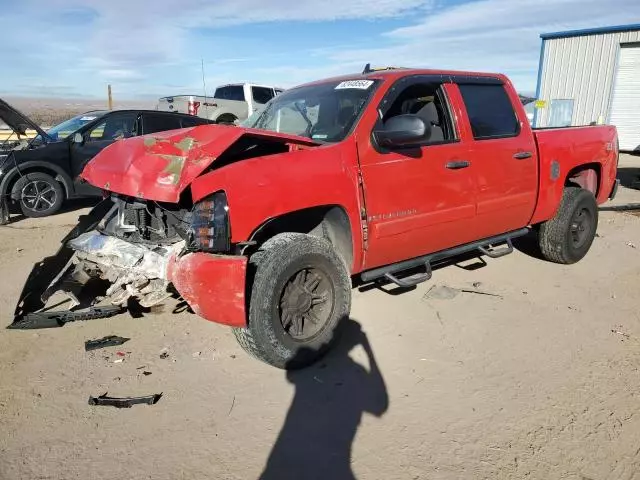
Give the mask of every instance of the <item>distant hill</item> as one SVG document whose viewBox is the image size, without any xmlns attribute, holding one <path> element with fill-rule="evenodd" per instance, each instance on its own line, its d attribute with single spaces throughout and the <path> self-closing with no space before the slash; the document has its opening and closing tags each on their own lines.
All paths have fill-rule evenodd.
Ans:
<svg viewBox="0 0 640 480">
<path fill-rule="evenodd" d="M 107 100 L 91 98 L 51 98 L 43 97 L 39 98 L 31 97 L 3 96 L 2 98 L 11 105 L 32 119 L 35 123 L 45 126 L 52 126 L 76 115 L 91 110 L 103 110 L 107 108 Z M 154 97 L 149 99 L 135 100 L 118 100 L 114 99 L 114 109 L 155 109 L 157 101 Z"/>
</svg>

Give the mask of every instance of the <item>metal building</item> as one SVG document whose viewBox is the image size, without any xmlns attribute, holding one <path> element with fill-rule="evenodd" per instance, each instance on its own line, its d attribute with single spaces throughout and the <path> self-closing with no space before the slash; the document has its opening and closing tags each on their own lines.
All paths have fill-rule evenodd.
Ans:
<svg viewBox="0 0 640 480">
<path fill-rule="evenodd" d="M 608 123 L 618 128 L 620 149 L 628 151 L 640 150 L 640 24 L 541 34 L 542 42 L 536 96 L 537 100 L 534 118 L 534 127 L 554 127 Z"/>
</svg>

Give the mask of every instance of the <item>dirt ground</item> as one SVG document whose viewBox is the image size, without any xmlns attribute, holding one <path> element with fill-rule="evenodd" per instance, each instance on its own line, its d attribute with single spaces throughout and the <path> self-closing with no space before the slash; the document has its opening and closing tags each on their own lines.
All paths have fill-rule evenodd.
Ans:
<svg viewBox="0 0 640 480">
<path fill-rule="evenodd" d="M 519 243 L 516 253 L 476 269 L 451 266 L 435 271 L 433 280 L 399 296 L 376 289 L 354 292 L 352 321 L 344 326 L 343 342 L 322 363 L 293 375 L 263 365 L 242 352 L 229 330 L 185 312 L 173 314 L 171 309 L 137 318 L 125 315 L 36 331 L 0 330 L 0 479 L 307 479 L 512 479 L 639 480 L 640 476 L 640 317 L 638 306 L 640 277 L 640 191 L 622 188 L 616 201 L 601 208 L 599 235 L 586 259 L 573 266 L 559 266 L 532 257 L 527 239 Z M 33 263 L 57 250 L 58 242 L 84 210 L 75 210 L 42 220 L 21 220 L 0 229 L 0 313 L 3 326 L 11 322 L 14 304 Z M 123 409 L 89 406 L 88 396 L 106 393 L 119 397 L 163 392 L 158 404 Z M 83 341 L 113 334 L 131 338 L 125 345 L 86 353 Z M 625 156 L 620 165 L 625 184 L 631 185 L 639 171 L 640 157 Z M 441 286 L 495 294 L 487 295 L 448 290 Z"/>
</svg>

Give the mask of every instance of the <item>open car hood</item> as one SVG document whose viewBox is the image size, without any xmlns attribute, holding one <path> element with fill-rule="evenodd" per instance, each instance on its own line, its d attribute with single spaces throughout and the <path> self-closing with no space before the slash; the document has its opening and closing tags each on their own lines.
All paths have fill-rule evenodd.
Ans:
<svg viewBox="0 0 640 480">
<path fill-rule="evenodd" d="M 39 134 L 45 139 L 50 139 L 50 137 L 36 124 L 33 121 L 0 98 L 0 119 L 18 134 L 23 136 L 26 135 L 26 131 L 29 129 L 35 130 Z"/>
<path fill-rule="evenodd" d="M 307 138 L 267 131 L 230 126 L 216 125 L 203 125 L 195 127 L 152 134 L 118 141 L 106 148 L 92 159 L 83 170 L 81 177 L 98 188 L 134 197 L 166 202 L 177 203 L 183 190 L 228 149 L 242 137 L 252 137 L 259 140 L 298 145 L 319 145 Z"/>
</svg>

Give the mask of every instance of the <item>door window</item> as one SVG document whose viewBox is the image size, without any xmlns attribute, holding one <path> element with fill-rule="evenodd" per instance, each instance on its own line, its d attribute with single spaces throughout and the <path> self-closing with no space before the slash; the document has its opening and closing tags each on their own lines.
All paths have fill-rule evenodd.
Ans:
<svg viewBox="0 0 640 480">
<path fill-rule="evenodd" d="M 124 114 L 116 114 L 108 115 L 104 121 L 100 122 L 89 131 L 87 137 L 87 141 L 113 141 L 133 136 L 136 134 L 135 127 L 137 114 L 133 113 L 128 113 Z"/>
<path fill-rule="evenodd" d="M 425 123 L 431 127 L 431 135 L 424 143 L 424 145 L 454 141 L 455 135 L 442 90 L 440 84 L 426 83 L 415 83 L 406 87 L 397 97 L 383 115 L 382 119 L 383 123 L 395 116 L 405 114 L 413 114 L 419 116 Z"/>
<path fill-rule="evenodd" d="M 163 115 L 145 114 L 143 120 L 143 133 L 147 134 L 181 128 L 180 117 L 169 114 Z"/>
<path fill-rule="evenodd" d="M 474 139 L 479 140 L 517 136 L 519 132 L 519 123 L 512 105 L 503 85 L 499 84 L 461 84 L 459 86 L 471 125 Z"/>
</svg>

